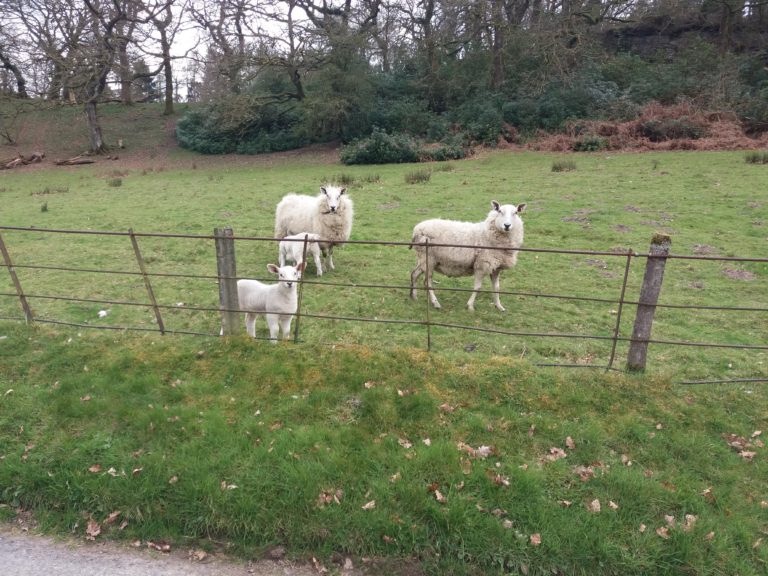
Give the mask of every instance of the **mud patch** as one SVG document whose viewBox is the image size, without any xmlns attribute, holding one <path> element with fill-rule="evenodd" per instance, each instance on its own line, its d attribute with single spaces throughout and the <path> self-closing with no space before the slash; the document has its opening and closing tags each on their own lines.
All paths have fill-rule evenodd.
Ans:
<svg viewBox="0 0 768 576">
<path fill-rule="evenodd" d="M 695 244 L 693 252 L 697 255 L 714 255 L 718 254 L 718 250 L 714 246 L 703 244 Z"/>
<path fill-rule="evenodd" d="M 746 270 L 734 269 L 727 268 L 723 270 L 723 274 L 727 277 L 734 280 L 745 281 L 752 281 L 756 279 L 756 275 L 751 272 Z"/>
<path fill-rule="evenodd" d="M 613 227 L 614 231 L 621 233 L 626 233 L 631 232 L 631 228 L 628 226 L 622 224 L 618 224 Z"/>
</svg>

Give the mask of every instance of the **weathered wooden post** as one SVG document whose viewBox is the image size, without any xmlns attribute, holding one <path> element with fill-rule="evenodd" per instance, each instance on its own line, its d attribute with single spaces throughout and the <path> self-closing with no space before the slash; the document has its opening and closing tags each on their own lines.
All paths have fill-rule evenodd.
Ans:
<svg viewBox="0 0 768 576">
<path fill-rule="evenodd" d="M 18 296 L 25 316 L 25 320 L 29 325 L 33 320 L 33 315 L 26 297 L 22 289 L 20 282 L 16 273 L 9 253 L 1 236 L 0 237 L 0 250 Z"/>
<path fill-rule="evenodd" d="M 662 285 L 665 267 L 671 244 L 671 238 L 668 234 L 656 233 L 652 239 L 639 299 L 628 355 L 627 368 L 633 371 L 640 371 L 645 370 L 648 344 L 651 334 L 655 311 Z"/>
<path fill-rule="evenodd" d="M 222 322 L 221 335 L 225 336 L 233 335 L 238 324 L 238 311 L 239 307 L 237 287 L 237 277 L 233 228 L 216 228 L 214 232 L 216 251 L 221 318 Z"/>
</svg>

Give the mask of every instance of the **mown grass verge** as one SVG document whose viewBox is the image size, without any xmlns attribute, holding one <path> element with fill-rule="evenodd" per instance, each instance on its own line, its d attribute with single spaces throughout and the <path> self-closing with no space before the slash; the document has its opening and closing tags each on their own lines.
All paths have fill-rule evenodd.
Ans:
<svg viewBox="0 0 768 576">
<path fill-rule="evenodd" d="M 58 331 L 3 323 L 0 334 L 0 501 L 5 516 L 30 510 L 44 529 L 86 536 L 89 524 L 100 528 L 99 538 L 142 539 L 213 548 L 222 544 L 243 557 L 257 557 L 278 544 L 296 559 L 318 558 L 330 567 L 337 557 L 379 558 L 391 575 L 406 565 L 411 574 L 763 574 L 768 560 L 768 472 L 760 431 L 766 428 L 766 390 L 758 385 L 687 387 L 670 385 L 670 373 L 641 378 L 586 370 L 549 370 L 507 357 L 454 357 L 407 348 L 380 350 L 362 346 L 269 345 L 239 337 L 217 340 Z"/>
</svg>

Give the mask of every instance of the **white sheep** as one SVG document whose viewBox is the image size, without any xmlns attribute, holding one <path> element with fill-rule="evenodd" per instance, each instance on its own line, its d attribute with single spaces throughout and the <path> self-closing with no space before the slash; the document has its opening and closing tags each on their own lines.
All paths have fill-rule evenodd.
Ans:
<svg viewBox="0 0 768 576">
<path fill-rule="evenodd" d="M 246 279 L 241 279 L 237 281 L 239 308 L 246 313 L 246 328 L 248 335 L 255 338 L 255 323 L 258 315 L 265 315 L 272 343 L 276 343 L 280 328 L 285 340 L 289 337 L 292 319 L 298 308 L 297 284 L 306 263 L 302 263 L 297 266 L 277 266 L 273 264 L 267 264 L 267 271 L 278 275 L 278 284 L 266 284 L 256 280 Z"/>
<path fill-rule="evenodd" d="M 321 193 L 315 197 L 304 195 L 288 194 L 277 204 L 275 222 L 275 237 L 281 239 L 291 235 L 307 232 L 318 234 L 322 240 L 319 242 L 320 248 L 326 257 L 326 269 L 335 270 L 332 257 L 333 246 L 349 240 L 353 219 L 353 203 L 346 193 L 346 188 L 328 185 L 320 187 Z"/>
<path fill-rule="evenodd" d="M 319 243 L 320 235 L 313 233 L 302 233 L 288 236 L 286 236 L 279 244 L 279 265 L 283 266 L 289 261 L 298 264 L 303 263 L 304 249 L 304 242 L 306 238 L 307 252 L 312 255 L 316 266 L 317 276 L 322 276 L 321 253 Z"/>
<path fill-rule="evenodd" d="M 484 221 L 475 223 L 438 219 L 426 220 L 416 225 L 413 232 L 412 247 L 417 252 L 417 265 L 411 274 L 411 298 L 416 298 L 416 282 L 421 274 L 425 274 L 425 282 L 432 305 L 436 308 L 441 308 L 432 287 L 432 272 L 436 271 L 451 277 L 474 275 L 474 290 L 467 303 L 469 309 L 474 311 L 474 302 L 484 277 L 490 275 L 494 292 L 494 302 L 497 309 L 504 311 L 499 298 L 499 278 L 501 271 L 515 265 L 517 260 L 517 248 L 522 247 L 524 232 L 523 222 L 519 215 L 525 208 L 526 204 L 512 205 L 500 205 L 495 199 L 491 203 L 492 209 Z M 426 248 L 426 242 L 433 244 L 468 245 L 476 248 L 437 246 Z M 497 246 L 503 249 L 483 248 L 487 246 Z"/>
</svg>

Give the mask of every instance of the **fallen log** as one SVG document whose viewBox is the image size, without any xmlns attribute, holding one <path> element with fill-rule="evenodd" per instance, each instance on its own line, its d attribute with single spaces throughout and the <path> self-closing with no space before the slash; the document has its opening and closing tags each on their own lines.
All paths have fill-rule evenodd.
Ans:
<svg viewBox="0 0 768 576">
<path fill-rule="evenodd" d="M 89 164 L 97 162 L 92 158 L 83 155 L 79 155 L 68 159 L 60 160 L 55 161 L 54 163 L 59 166 L 79 165 L 84 164 Z"/>
</svg>

